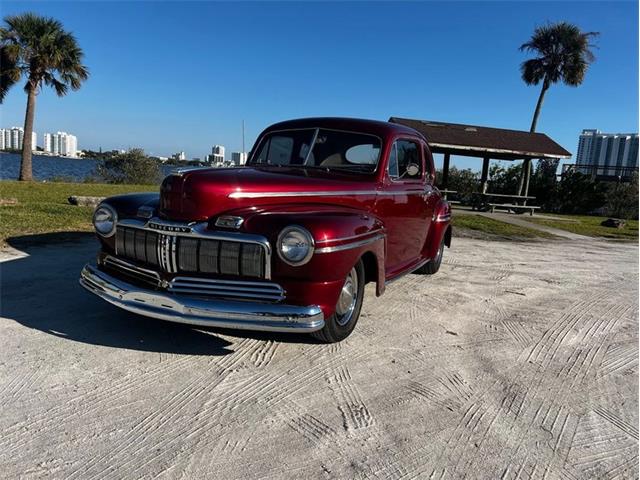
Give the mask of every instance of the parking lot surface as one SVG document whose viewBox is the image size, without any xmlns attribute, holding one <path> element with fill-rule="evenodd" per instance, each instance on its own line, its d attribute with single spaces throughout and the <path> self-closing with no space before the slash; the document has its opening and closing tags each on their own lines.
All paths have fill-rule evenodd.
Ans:
<svg viewBox="0 0 640 480">
<path fill-rule="evenodd" d="M 549 479 L 638 478 L 638 245 L 599 241 L 495 242 L 456 238 L 436 276 L 409 275 L 389 285 L 384 295 L 376 299 L 372 285 L 368 286 L 362 315 L 353 335 L 341 344 L 321 345 L 305 336 L 197 329 L 144 318 L 118 310 L 82 290 L 76 279 L 84 262 L 94 257 L 97 243 L 88 235 L 75 242 L 31 247 L 1 264 L 0 373 L 0 476 L 7 478 L 250 478 L 454 478 Z"/>
</svg>

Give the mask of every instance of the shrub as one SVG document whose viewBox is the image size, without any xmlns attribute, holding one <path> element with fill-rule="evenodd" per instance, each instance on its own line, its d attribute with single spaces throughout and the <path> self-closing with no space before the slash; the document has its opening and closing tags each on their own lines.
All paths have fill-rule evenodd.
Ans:
<svg viewBox="0 0 640 480">
<path fill-rule="evenodd" d="M 605 208 L 607 215 L 622 219 L 638 219 L 638 204 L 639 200 L 638 191 L 638 176 L 637 172 L 629 183 L 614 183 L 610 184 L 605 196 Z"/>
<path fill-rule="evenodd" d="M 158 163 L 146 155 L 142 149 L 135 148 L 123 153 L 119 153 L 103 160 L 100 163 L 96 168 L 96 175 L 104 181 L 108 183 L 119 184 L 155 184 L 160 182 L 161 178 L 161 171 Z"/>
<path fill-rule="evenodd" d="M 604 205 L 606 188 L 603 184 L 593 179 L 588 175 L 577 172 L 566 172 L 558 184 L 557 195 L 555 201 L 555 210 L 561 213 L 574 214 L 588 214 L 593 212 L 600 208 Z"/>
<path fill-rule="evenodd" d="M 449 173 L 447 189 L 457 191 L 457 198 L 466 203 L 470 198 L 472 192 L 477 191 L 479 183 L 479 174 L 469 169 L 459 169 L 453 166 L 449 169 Z M 436 185 L 441 185 L 442 171 L 436 171 Z"/>
</svg>

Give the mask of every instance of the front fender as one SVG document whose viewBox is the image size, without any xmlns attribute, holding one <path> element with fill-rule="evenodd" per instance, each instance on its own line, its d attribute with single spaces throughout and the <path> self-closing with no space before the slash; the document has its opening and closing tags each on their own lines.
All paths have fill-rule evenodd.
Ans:
<svg viewBox="0 0 640 480">
<path fill-rule="evenodd" d="M 138 209 L 142 206 L 147 206 L 154 209 L 157 209 L 159 202 L 159 193 L 149 192 L 145 192 L 141 193 L 133 193 L 108 197 L 100 203 L 107 203 L 115 209 L 119 216 L 119 218 L 132 218 L 137 216 Z"/>
<path fill-rule="evenodd" d="M 278 205 L 271 208 L 262 208 L 246 217 L 242 228 L 247 232 L 266 236 L 276 250 L 277 235 L 287 226 L 298 225 L 308 230 L 313 236 L 315 243 L 315 252 L 309 264 L 298 267 L 293 267 L 280 260 L 276 251 L 274 256 L 273 272 L 286 277 L 305 278 L 313 272 L 314 276 L 330 280 L 344 279 L 359 257 L 355 256 L 353 252 L 364 252 L 372 250 L 369 246 L 384 237 L 384 227 L 378 218 L 366 212 L 348 208 L 333 207 L 322 205 L 294 205 L 286 206 Z M 243 212 L 230 213 L 238 216 Z M 340 255 L 328 255 L 340 252 Z M 329 259 L 333 260 L 328 264 Z"/>
<path fill-rule="evenodd" d="M 135 218 L 138 213 L 138 209 L 143 206 L 149 207 L 155 215 L 159 204 L 159 193 L 147 192 L 149 193 L 136 193 L 113 196 L 105 199 L 101 202 L 109 205 L 115 209 L 119 219 L 128 218 Z M 115 250 L 115 236 L 105 238 L 98 235 L 96 235 L 105 249 L 112 252 Z"/>
<path fill-rule="evenodd" d="M 304 205 L 275 206 L 261 208 L 248 215 L 248 211 L 227 212 L 233 215 L 243 215 L 245 219 L 243 228 L 246 232 L 267 236 L 274 250 L 272 257 L 272 278 L 279 283 L 299 301 L 308 299 L 320 304 L 326 314 L 332 314 L 345 277 L 361 257 L 365 263 L 366 281 L 375 281 L 378 295 L 384 291 L 385 228 L 381 221 L 369 213 L 355 209 L 308 204 Z M 307 264 L 300 266 L 290 266 L 280 259 L 277 252 L 277 238 L 282 229 L 291 225 L 298 225 L 308 230 L 315 240 L 314 254 Z M 319 290 L 323 292 L 319 302 L 318 297 Z"/>
</svg>

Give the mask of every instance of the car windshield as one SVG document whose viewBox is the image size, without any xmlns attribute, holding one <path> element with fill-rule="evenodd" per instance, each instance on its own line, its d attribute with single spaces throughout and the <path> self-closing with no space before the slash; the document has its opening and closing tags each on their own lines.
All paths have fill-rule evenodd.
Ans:
<svg viewBox="0 0 640 480">
<path fill-rule="evenodd" d="M 375 172 L 380 157 L 381 143 L 380 139 L 372 135 L 325 129 L 297 129 L 270 133 L 263 138 L 249 164 L 256 165 L 266 165 L 351 171 L 366 172 Z"/>
</svg>

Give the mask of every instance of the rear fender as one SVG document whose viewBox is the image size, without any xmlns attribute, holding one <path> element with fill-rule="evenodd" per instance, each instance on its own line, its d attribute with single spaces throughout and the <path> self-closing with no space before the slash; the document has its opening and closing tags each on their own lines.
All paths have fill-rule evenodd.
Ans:
<svg viewBox="0 0 640 480">
<path fill-rule="evenodd" d="M 426 258 L 434 258 L 443 239 L 447 247 L 451 247 L 451 241 L 452 231 L 450 223 L 451 217 L 451 208 L 448 202 L 441 200 L 434 210 L 431 227 L 426 242 L 424 254 Z"/>
</svg>

